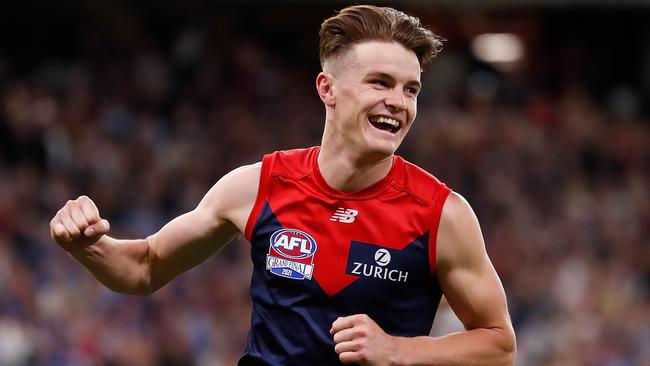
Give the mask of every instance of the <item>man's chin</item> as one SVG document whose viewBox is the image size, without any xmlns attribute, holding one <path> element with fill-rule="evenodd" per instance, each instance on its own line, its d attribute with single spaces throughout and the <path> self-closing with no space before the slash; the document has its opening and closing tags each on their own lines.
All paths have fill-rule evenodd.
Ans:
<svg viewBox="0 0 650 366">
<path fill-rule="evenodd" d="M 371 156 L 378 160 L 388 157 L 394 154 L 398 148 L 399 144 L 389 141 L 373 141 L 368 145 L 367 154 L 369 156 Z"/>
</svg>

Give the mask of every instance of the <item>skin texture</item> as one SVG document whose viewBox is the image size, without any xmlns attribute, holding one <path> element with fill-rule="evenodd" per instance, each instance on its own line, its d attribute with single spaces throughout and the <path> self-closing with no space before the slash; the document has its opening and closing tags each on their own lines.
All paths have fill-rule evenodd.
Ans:
<svg viewBox="0 0 650 366">
<path fill-rule="evenodd" d="M 344 364 L 379 365 L 512 365 L 515 353 L 515 338 L 508 313 L 503 287 L 487 255 L 478 220 L 468 203 L 456 193 L 452 193 L 444 204 L 438 235 L 436 272 L 445 296 L 467 330 L 440 338 L 424 337 L 405 338 L 388 335 L 366 314 L 358 314 L 337 319 L 332 325 L 331 332 L 339 358 Z M 85 195 L 69 202 L 55 215 L 50 224 L 52 239 L 82 264 L 101 282 L 113 291 L 142 295 L 150 294 L 181 274 L 199 264 L 222 248 L 237 235 L 243 232 L 257 194 L 261 167 L 260 163 L 236 169 L 219 180 L 204 197 L 195 209 L 174 219 L 152 236 L 138 240 L 120 240 L 109 237 L 110 222 L 102 218 L 94 202 Z M 348 51 L 325 62 L 324 70 L 316 78 L 316 89 L 326 109 L 325 127 L 318 163 L 323 176 L 331 187 L 341 191 L 352 192 L 365 188 L 383 178 L 391 168 L 392 158 L 411 126 L 416 115 L 417 97 L 420 87 L 420 65 L 414 53 L 397 43 L 371 41 L 354 45 Z M 379 116 L 400 120 L 400 129 L 394 133 L 374 128 L 368 120 Z"/>
</svg>

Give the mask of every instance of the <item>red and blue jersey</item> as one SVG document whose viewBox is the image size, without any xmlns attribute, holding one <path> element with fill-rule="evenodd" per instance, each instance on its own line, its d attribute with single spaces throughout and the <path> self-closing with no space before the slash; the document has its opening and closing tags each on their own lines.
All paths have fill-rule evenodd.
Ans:
<svg viewBox="0 0 650 366">
<path fill-rule="evenodd" d="M 451 190 L 433 176 L 398 156 L 394 156 L 391 170 L 382 180 L 360 191 L 349 193 L 337 191 L 327 184 L 319 171 L 317 161 L 319 147 L 306 149 L 282 151 L 264 156 L 258 195 L 245 229 L 245 236 L 251 243 L 251 254 L 254 266 L 250 289 L 253 303 L 251 326 L 245 354 L 239 362 L 239 366 L 256 365 L 288 366 L 293 365 L 340 365 L 329 330 L 336 317 L 366 313 L 388 334 L 396 336 L 416 336 L 429 334 L 441 294 L 435 274 L 437 232 L 443 205 Z"/>
</svg>

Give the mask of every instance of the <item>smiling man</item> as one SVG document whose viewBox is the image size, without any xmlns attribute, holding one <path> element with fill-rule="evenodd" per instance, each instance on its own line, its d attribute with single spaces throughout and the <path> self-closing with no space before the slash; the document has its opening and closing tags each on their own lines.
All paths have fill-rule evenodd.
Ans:
<svg viewBox="0 0 650 366">
<path fill-rule="evenodd" d="M 141 240 L 120 240 L 108 237 L 109 222 L 101 218 L 95 204 L 85 195 L 67 203 L 51 221 L 52 238 L 93 273 L 106 287 L 125 293 L 148 295 L 179 275 L 202 262 L 242 232 L 251 243 L 254 267 L 251 283 L 253 310 L 247 348 L 238 365 L 333 365 L 342 364 L 379 365 L 509 365 L 514 362 L 515 340 L 507 309 L 503 288 L 487 255 L 477 219 L 467 202 L 431 175 L 394 154 L 415 120 L 422 66 L 437 53 L 441 41 L 414 18 L 391 8 L 353 5 L 321 24 L 320 58 L 323 70 L 316 78 L 317 91 L 327 111 L 322 146 L 267 154 L 260 163 L 238 168 L 218 181 L 194 210 L 177 217 L 152 236 Z M 428 336 L 442 293 L 465 326 L 466 331 L 438 338 Z"/>
</svg>

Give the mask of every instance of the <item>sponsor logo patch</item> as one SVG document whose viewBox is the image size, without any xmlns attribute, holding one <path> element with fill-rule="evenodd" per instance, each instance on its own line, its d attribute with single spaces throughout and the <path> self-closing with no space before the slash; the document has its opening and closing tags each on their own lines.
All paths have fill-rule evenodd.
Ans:
<svg viewBox="0 0 650 366">
<path fill-rule="evenodd" d="M 393 249 L 377 248 L 377 246 L 355 242 L 352 243 L 346 269 L 346 273 L 353 276 L 372 278 L 386 281 L 406 283 L 409 277 L 409 272 L 400 268 L 399 264 L 391 259 L 395 256 L 390 253 L 399 253 Z"/>
<path fill-rule="evenodd" d="M 274 232 L 271 236 L 270 241 L 269 252 L 266 258 L 266 269 L 275 275 L 298 280 L 311 279 L 313 274 L 313 259 L 317 248 L 316 241 L 308 234 L 300 230 L 294 229 L 281 229 Z"/>
</svg>

